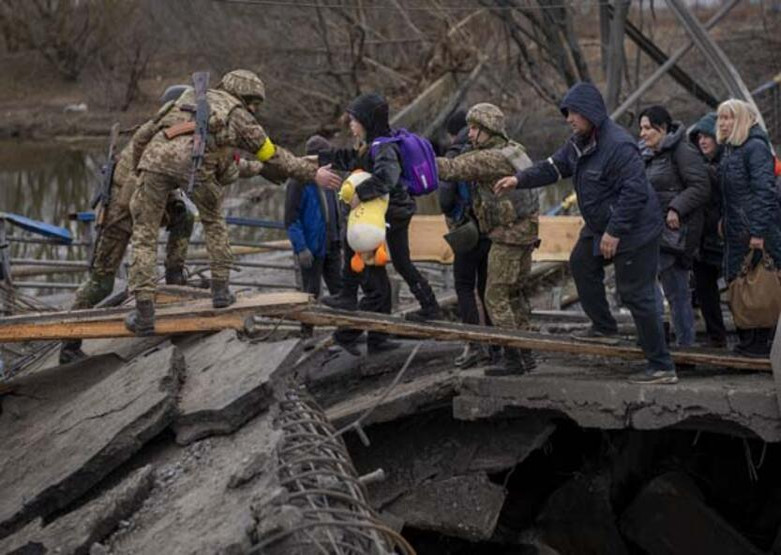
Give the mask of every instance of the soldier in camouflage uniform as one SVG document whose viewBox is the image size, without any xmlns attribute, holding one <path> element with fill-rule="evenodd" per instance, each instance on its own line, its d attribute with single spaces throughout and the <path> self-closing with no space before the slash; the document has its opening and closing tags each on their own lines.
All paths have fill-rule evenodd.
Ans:
<svg viewBox="0 0 781 555">
<path fill-rule="evenodd" d="M 466 115 L 473 149 L 453 158 L 436 158 L 440 179 L 451 181 L 461 180 L 473 182 L 473 208 L 480 230 L 491 238 L 492 244 L 489 252 L 485 304 L 493 324 L 498 327 L 523 330 L 529 328 L 530 308 L 524 289 L 531 267 L 532 252 L 538 242 L 539 204 L 536 192 L 520 190 L 509 195 L 494 195 L 493 186 L 499 176 L 531 166 L 531 161 L 520 144 L 510 141 L 506 133 L 504 115 L 497 106 L 487 103 L 480 103 L 473 106 Z M 486 375 L 522 374 L 533 369 L 537 365 L 529 349 L 505 348 L 501 365 L 486 370 Z"/>
<path fill-rule="evenodd" d="M 88 309 L 93 307 L 105 298 L 112 292 L 117 271 L 122 261 L 132 234 L 132 220 L 130 210 L 130 199 L 137 186 L 137 177 L 132 169 L 133 151 L 132 141 L 120 153 L 112 175 L 111 196 L 101 234 L 96 246 L 88 279 L 78 289 L 71 309 Z M 187 210 L 181 194 L 171 193 L 166 200 L 165 213 L 161 222 L 169 231 L 165 263 L 167 284 L 185 284 L 184 266 L 194 221 L 193 215 Z M 60 353 L 60 363 L 63 364 L 82 359 L 86 356 L 81 349 L 81 340 L 63 342 Z"/>
<path fill-rule="evenodd" d="M 224 190 L 217 176 L 220 168 L 231 159 L 236 149 L 254 153 L 263 166 L 263 175 L 273 179 L 292 177 L 303 180 L 314 179 L 317 163 L 295 157 L 288 151 L 273 144 L 254 116 L 265 97 L 265 88 L 258 75 L 246 70 L 235 70 L 226 74 L 215 89 L 209 89 L 206 94 L 210 112 L 204 161 L 197 173 L 192 199 L 199 210 L 210 260 L 213 307 L 220 308 L 228 306 L 236 300 L 227 287 L 232 258 L 222 206 Z M 137 136 L 134 145 L 138 159 L 137 168 L 140 172 L 140 183 L 130 203 L 134 222 L 132 240 L 134 252 L 129 285 L 136 298 L 136 309 L 126 318 L 126 327 L 138 335 L 154 334 L 154 315 L 155 269 L 157 229 L 169 192 L 188 183 L 192 167 L 192 146 L 194 129 L 195 93 L 189 88 L 173 103 L 160 110 L 145 133 Z"/>
</svg>

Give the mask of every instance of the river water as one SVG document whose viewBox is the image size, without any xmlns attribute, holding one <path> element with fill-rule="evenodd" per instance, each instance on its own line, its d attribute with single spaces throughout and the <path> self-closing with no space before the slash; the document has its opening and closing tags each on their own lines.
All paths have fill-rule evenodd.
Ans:
<svg viewBox="0 0 781 555">
<path fill-rule="evenodd" d="M 15 213 L 69 229 L 76 240 L 85 240 L 86 225 L 73 220 L 69 216 L 75 212 L 89 210 L 89 201 L 97 182 L 98 169 L 105 159 L 105 143 L 34 143 L 2 142 L 0 146 L 0 211 Z M 226 214 L 277 221 L 282 221 L 284 209 L 284 190 L 280 187 L 262 188 L 263 181 L 258 178 L 240 181 L 228 189 L 226 196 Z M 84 260 L 88 257 L 84 247 L 65 248 L 38 244 L 15 243 L 11 246 L 13 258 Z M 252 228 L 231 226 L 231 240 L 238 242 L 250 242 L 282 238 L 285 234 L 278 230 Z M 567 183 L 541 190 L 541 203 L 544 210 L 560 202 L 569 190 Z M 420 213 L 439 213 L 434 195 L 418 200 Z M 65 277 L 57 276 L 56 281 L 78 281 L 82 276 L 73 274 Z M 250 191 L 261 191 L 253 203 L 244 199 Z M 9 234 L 20 236 L 20 230 L 10 229 Z M 200 226 L 196 226 L 196 240 L 198 236 Z"/>
</svg>

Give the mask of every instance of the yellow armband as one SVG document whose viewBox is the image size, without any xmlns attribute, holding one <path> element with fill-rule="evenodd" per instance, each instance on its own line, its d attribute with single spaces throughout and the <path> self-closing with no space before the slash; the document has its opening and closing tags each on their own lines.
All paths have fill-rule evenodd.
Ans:
<svg viewBox="0 0 781 555">
<path fill-rule="evenodd" d="M 268 137 L 266 139 L 256 154 L 256 158 L 261 162 L 265 162 L 274 156 L 276 152 L 276 147 Z"/>
</svg>

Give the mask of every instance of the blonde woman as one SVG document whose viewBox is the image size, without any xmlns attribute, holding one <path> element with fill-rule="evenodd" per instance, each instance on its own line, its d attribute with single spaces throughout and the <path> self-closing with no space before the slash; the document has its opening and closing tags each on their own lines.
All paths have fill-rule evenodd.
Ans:
<svg viewBox="0 0 781 555">
<path fill-rule="evenodd" d="M 731 99 L 722 103 L 718 108 L 717 131 L 717 141 L 725 147 L 719 169 L 719 177 L 723 198 L 722 230 L 725 242 L 724 275 L 729 283 L 738 276 L 743 261 L 750 250 L 764 251 L 770 255 L 777 265 L 781 267 L 781 211 L 774 187 L 774 160 L 767 134 L 757 122 L 757 116 L 752 106 L 741 100 Z M 770 350 L 771 328 L 754 328 L 750 329 L 738 329 L 740 343 L 734 348 L 738 354 L 755 357 L 768 357 Z"/>
</svg>

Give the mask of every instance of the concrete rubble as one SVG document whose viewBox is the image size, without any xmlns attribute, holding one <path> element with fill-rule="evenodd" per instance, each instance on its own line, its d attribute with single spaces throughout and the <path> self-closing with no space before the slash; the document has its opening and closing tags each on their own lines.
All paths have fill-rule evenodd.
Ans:
<svg viewBox="0 0 781 555">
<path fill-rule="evenodd" d="M 19 385 L 10 408 L 5 402 L 0 422 L 0 443 L 4 446 L 0 458 L 0 489 L 3 493 L 0 509 L 0 534 L 5 535 L 37 516 L 48 516 L 78 498 L 173 422 L 184 360 L 182 354 L 174 345 L 169 345 L 139 357 L 128 363 L 113 365 L 113 369 L 103 369 L 102 376 L 79 392 L 69 387 L 72 398 L 61 391 L 63 375 L 56 376 L 54 371 L 33 375 Z"/>
<path fill-rule="evenodd" d="M 345 428 L 344 441 L 357 475 L 385 475 L 366 484 L 367 501 L 387 526 L 407 537 L 419 553 L 437 553 L 444 538 L 454 554 L 526 549 L 537 553 L 631 553 L 637 548 L 650 552 L 759 553 L 780 542 L 781 512 L 768 509 L 760 517 L 743 519 L 725 500 L 751 482 L 738 470 L 730 492 L 699 491 L 689 476 L 704 475 L 717 484 L 720 477 L 703 462 L 722 452 L 730 469 L 739 469 L 753 449 L 753 471 L 760 479 L 781 456 L 771 444 L 766 465 L 758 442 L 781 440 L 781 423 L 772 374 L 699 370 L 683 375 L 677 386 L 651 387 L 630 384 L 623 378 L 638 365 L 609 363 L 597 358 L 544 355 L 536 372 L 524 377 L 485 378 L 480 367 L 458 372 L 452 364 L 463 345 L 452 342 L 423 342 L 402 379 L 389 389 L 417 342 L 403 339 L 401 348 L 383 357 L 354 357 L 332 347 L 307 353 L 293 331 L 281 330 L 258 342 L 229 331 L 169 339 L 85 341 L 88 360 L 61 367 L 39 362 L 13 380 L 11 391 L 0 396 L 0 553 L 244 553 L 262 540 L 296 528 L 305 512 L 290 502 L 278 475 L 278 455 L 286 444 L 278 419 L 282 391 L 303 380 L 336 429 Z M 350 426 L 359 419 L 368 446 Z M 657 546 L 662 536 L 677 547 L 666 551 Z M 659 466 L 679 472 L 659 476 Z M 696 529 L 679 525 L 686 520 L 699 523 Z"/>
<path fill-rule="evenodd" d="M 231 433 L 251 418 L 267 409 L 273 401 L 274 384 L 283 369 L 290 365 L 298 344 L 297 340 L 261 343 L 248 343 L 240 341 L 233 330 L 225 330 L 209 337 L 192 339 L 186 346 L 187 378 L 182 388 L 178 406 L 179 410 L 174 425 L 177 442 L 184 445 L 210 435 Z"/>
</svg>

